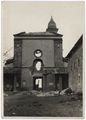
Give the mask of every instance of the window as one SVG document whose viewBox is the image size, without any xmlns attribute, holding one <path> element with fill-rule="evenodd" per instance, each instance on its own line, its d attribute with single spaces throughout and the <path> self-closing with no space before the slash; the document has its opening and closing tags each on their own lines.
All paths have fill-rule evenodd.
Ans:
<svg viewBox="0 0 86 120">
<path fill-rule="evenodd" d="M 37 71 L 40 71 L 42 66 L 42 65 L 41 61 L 37 61 L 37 62 L 35 66 Z"/>
<path fill-rule="evenodd" d="M 36 49 L 34 53 L 35 57 L 37 57 L 38 58 L 42 56 L 42 51 L 39 49 L 37 49 L 37 51 Z"/>
<path fill-rule="evenodd" d="M 33 63 L 34 70 L 39 72 L 40 71 L 42 70 L 44 65 L 43 66 L 43 61 L 42 60 L 37 58 L 37 59 L 34 60 Z"/>
</svg>

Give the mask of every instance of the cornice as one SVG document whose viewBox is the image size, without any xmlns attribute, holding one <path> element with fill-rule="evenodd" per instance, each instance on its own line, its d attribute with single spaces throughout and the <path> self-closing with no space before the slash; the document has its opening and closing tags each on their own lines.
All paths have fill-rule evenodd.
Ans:
<svg viewBox="0 0 86 120">
<path fill-rule="evenodd" d="M 56 37 L 58 36 L 53 37 L 55 36 L 51 37 L 53 36 L 47 37 L 30 37 L 26 36 L 18 37 L 20 36 L 15 36 L 14 39 L 17 40 L 51 40 L 62 39 L 62 37 Z"/>
</svg>

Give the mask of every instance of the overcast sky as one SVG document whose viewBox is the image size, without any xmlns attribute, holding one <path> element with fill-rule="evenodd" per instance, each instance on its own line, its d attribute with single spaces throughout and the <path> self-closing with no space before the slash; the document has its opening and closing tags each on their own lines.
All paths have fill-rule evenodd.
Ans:
<svg viewBox="0 0 86 120">
<path fill-rule="evenodd" d="M 56 23 L 58 29 L 59 29 L 58 33 L 63 34 L 63 56 L 65 57 L 77 41 L 79 38 L 84 32 L 84 2 L 54 2 L 41 2 L 43 1 L 37 2 L 28 2 L 30 1 L 24 2 L 11 2 L 13 1 L 8 2 L 4 1 L 3 3 L 2 1 L 2 41 L 4 52 L 8 50 L 12 47 L 14 46 L 13 43 L 13 34 L 16 34 L 24 31 L 28 33 L 29 32 L 42 32 L 46 31 L 47 26 L 49 21 L 50 21 L 51 16 L 53 16 L 53 18 Z M 7 56 L 7 58 L 13 56 L 13 47 L 9 52 Z"/>
</svg>

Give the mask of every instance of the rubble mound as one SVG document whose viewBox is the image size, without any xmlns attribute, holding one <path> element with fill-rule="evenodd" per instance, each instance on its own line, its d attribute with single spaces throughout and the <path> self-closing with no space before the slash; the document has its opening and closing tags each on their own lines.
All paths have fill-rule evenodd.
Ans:
<svg viewBox="0 0 86 120">
<path fill-rule="evenodd" d="M 45 96 L 52 96 L 59 95 L 59 91 L 51 91 L 47 92 L 39 91 L 31 91 L 31 93 L 32 95 L 40 97 Z"/>
</svg>

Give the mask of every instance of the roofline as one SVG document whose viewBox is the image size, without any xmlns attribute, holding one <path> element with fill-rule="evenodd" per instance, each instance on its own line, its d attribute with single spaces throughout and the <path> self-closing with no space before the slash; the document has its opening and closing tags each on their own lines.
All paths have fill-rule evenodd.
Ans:
<svg viewBox="0 0 86 120">
<path fill-rule="evenodd" d="M 40 36 L 45 37 L 52 37 L 50 36 L 54 37 L 54 36 L 58 37 L 62 37 L 64 35 L 57 33 L 53 33 L 52 31 L 52 35 L 41 35 L 43 34 L 38 35 L 34 35 L 34 33 L 47 33 L 45 32 L 28 32 L 30 33 L 23 32 L 19 32 L 21 33 L 13 34 L 14 37 L 42 37 Z M 50 31 L 49 33 L 51 33 Z"/>
<path fill-rule="evenodd" d="M 73 55 L 74 51 L 75 53 L 77 49 L 82 45 L 83 35 L 84 34 L 82 34 L 78 41 L 77 41 L 73 47 L 65 58 L 69 58 Z"/>
<path fill-rule="evenodd" d="M 49 37 L 51 36 L 47 37 L 43 37 L 39 36 L 41 37 L 15 37 L 14 40 L 46 40 L 44 41 L 49 40 L 59 40 L 57 39 L 62 40 L 62 38 L 60 37 L 53 36 Z"/>
</svg>

